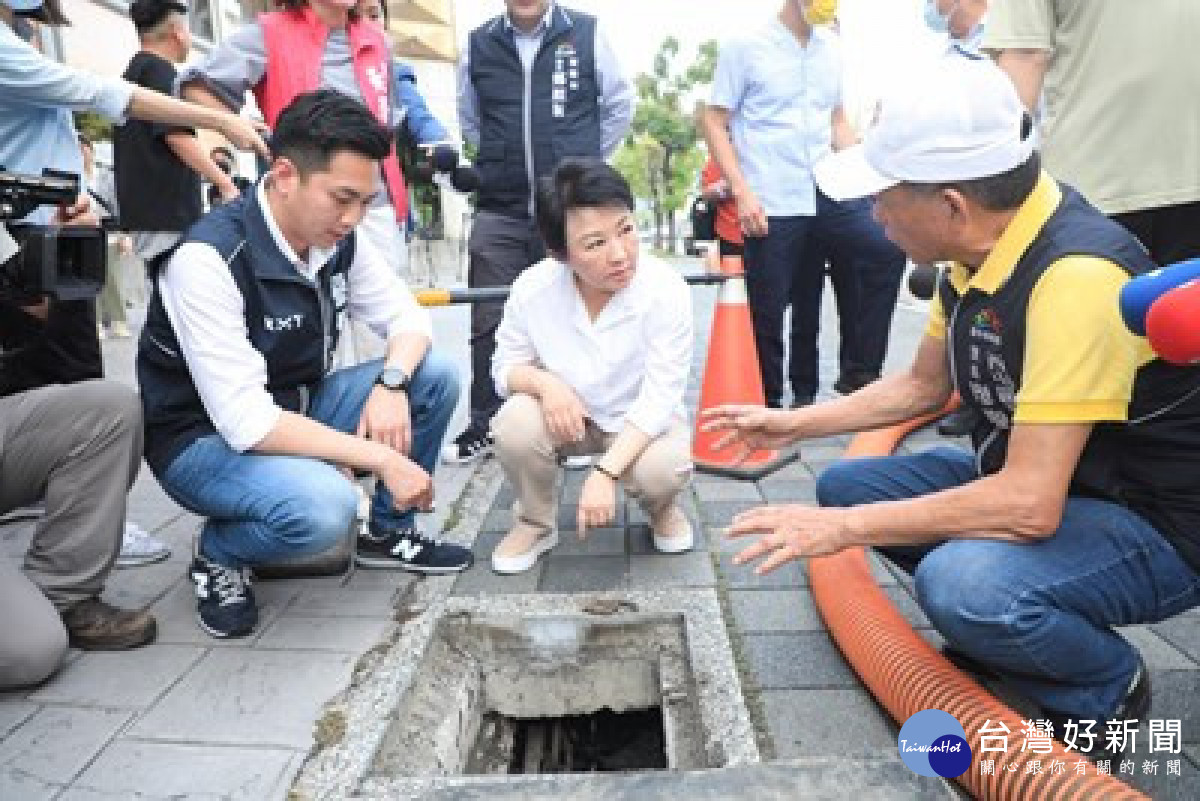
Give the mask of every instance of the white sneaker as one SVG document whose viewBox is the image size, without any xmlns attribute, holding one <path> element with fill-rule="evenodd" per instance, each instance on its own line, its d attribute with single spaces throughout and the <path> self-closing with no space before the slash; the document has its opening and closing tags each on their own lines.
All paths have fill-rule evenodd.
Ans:
<svg viewBox="0 0 1200 801">
<path fill-rule="evenodd" d="M 694 544 L 694 530 L 689 520 L 678 506 L 672 505 L 665 512 L 651 520 L 652 540 L 655 549 L 662 553 L 681 553 L 691 550 Z"/>
<path fill-rule="evenodd" d="M 494 550 L 491 557 L 492 567 L 496 573 L 508 575 L 521 573 L 533 568 L 541 555 L 549 551 L 558 544 L 558 535 L 555 529 L 545 533 L 541 528 L 519 520 Z"/>
<path fill-rule="evenodd" d="M 131 331 L 125 321 L 114 321 L 108 325 L 108 333 L 111 338 L 131 338 Z"/>
<path fill-rule="evenodd" d="M 584 454 L 580 455 L 563 457 L 562 462 L 564 468 L 570 470 L 584 470 L 589 468 L 593 463 L 595 457 L 591 454 Z"/>
<path fill-rule="evenodd" d="M 134 567 L 146 565 L 158 562 L 167 559 L 171 552 L 169 547 L 164 542 L 145 531 L 138 524 L 131 522 L 126 522 L 123 534 L 121 548 L 115 563 L 117 567 Z"/>
</svg>

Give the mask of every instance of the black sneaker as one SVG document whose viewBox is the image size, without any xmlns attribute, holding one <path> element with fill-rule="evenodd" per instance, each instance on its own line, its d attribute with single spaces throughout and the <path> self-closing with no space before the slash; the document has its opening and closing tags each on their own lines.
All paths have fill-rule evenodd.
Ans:
<svg viewBox="0 0 1200 801">
<path fill-rule="evenodd" d="M 877 374 L 862 372 L 853 372 L 840 375 L 833 386 L 834 390 L 840 394 L 845 395 L 851 394 L 866 386 L 879 378 Z"/>
<path fill-rule="evenodd" d="M 444 463 L 463 465 L 483 458 L 492 452 L 494 441 L 490 433 L 486 430 L 471 426 L 466 429 L 451 443 L 444 446 L 442 450 L 442 459 Z"/>
<path fill-rule="evenodd" d="M 1079 751 L 1083 756 L 1093 761 L 1115 760 L 1123 756 L 1127 751 L 1108 748 L 1106 733 L 1108 720 L 1118 721 L 1133 720 L 1144 722 L 1147 718 L 1151 705 L 1152 697 L 1150 675 L 1143 660 L 1139 660 L 1139 664 L 1130 682 L 1125 696 L 1116 709 L 1104 721 L 1097 721 L 1091 731 L 1097 736 L 1089 751 Z M 1077 720 L 1074 716 L 1048 709 L 1043 709 L 1044 717 L 1053 725 L 1053 735 L 1061 741 L 1068 723 Z M 1144 730 L 1139 725 L 1139 731 Z"/>
<path fill-rule="evenodd" d="M 248 569 L 226 567 L 196 555 L 188 573 L 194 585 L 198 600 L 197 616 L 200 627 L 214 638 L 241 638 L 252 633 L 258 622 L 258 612 Z"/>
<path fill-rule="evenodd" d="M 425 536 L 415 524 L 406 528 L 388 529 L 378 526 L 373 521 L 369 526 L 370 536 L 359 536 L 354 560 L 360 566 L 376 568 L 401 569 L 417 573 L 433 574 L 458 572 L 467 569 L 473 562 L 473 555 L 470 549 Z"/>
</svg>

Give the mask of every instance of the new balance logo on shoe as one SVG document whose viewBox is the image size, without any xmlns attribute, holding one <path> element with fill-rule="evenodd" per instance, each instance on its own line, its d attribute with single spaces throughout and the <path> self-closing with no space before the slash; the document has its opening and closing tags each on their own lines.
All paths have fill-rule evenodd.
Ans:
<svg viewBox="0 0 1200 801">
<path fill-rule="evenodd" d="M 424 548 L 423 544 L 405 539 L 399 539 L 391 550 L 392 554 L 407 562 L 412 562 L 416 560 Z"/>
</svg>

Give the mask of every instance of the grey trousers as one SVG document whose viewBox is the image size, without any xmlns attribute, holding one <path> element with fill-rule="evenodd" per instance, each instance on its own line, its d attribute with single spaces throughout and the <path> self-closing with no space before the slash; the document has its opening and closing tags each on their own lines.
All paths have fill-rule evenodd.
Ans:
<svg viewBox="0 0 1200 801">
<path fill-rule="evenodd" d="M 470 288 L 508 286 L 528 267 L 544 258 L 545 250 L 535 224 L 531 219 L 515 218 L 481 210 L 476 214 L 468 243 L 469 257 L 468 284 Z M 472 373 L 469 401 L 470 424 L 484 430 L 501 403 L 491 377 L 491 363 L 495 348 L 495 337 L 503 310 L 503 301 L 471 304 L 470 348 Z"/>
<path fill-rule="evenodd" d="M 46 508 L 37 525 L 21 569 L 7 559 L 0 559 L 0 689 L 41 682 L 56 669 L 67 649 L 67 637 L 58 611 L 100 593 L 120 547 L 128 490 L 137 476 L 142 454 L 141 404 L 134 390 L 110 381 L 94 380 L 70 385 L 53 385 L 0 399 L 0 513 L 42 502 Z"/>
</svg>

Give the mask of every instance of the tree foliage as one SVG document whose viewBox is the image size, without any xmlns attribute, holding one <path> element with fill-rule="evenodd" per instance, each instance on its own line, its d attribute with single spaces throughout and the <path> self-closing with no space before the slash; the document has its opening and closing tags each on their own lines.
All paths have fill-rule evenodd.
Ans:
<svg viewBox="0 0 1200 801">
<path fill-rule="evenodd" d="M 653 62 L 652 73 L 640 73 L 635 80 L 638 102 L 630 134 L 616 155 L 615 165 L 629 181 L 636 196 L 648 202 L 654 219 L 656 248 L 663 248 L 662 231 L 667 229 L 669 246 L 673 249 L 675 240 L 675 215 L 686 203 L 704 159 L 692 106 L 693 94 L 697 88 L 711 82 L 718 50 L 715 40 L 705 42 L 690 65 L 680 69 L 677 62 L 680 52 L 680 42 L 669 36 L 661 44 Z"/>
</svg>

